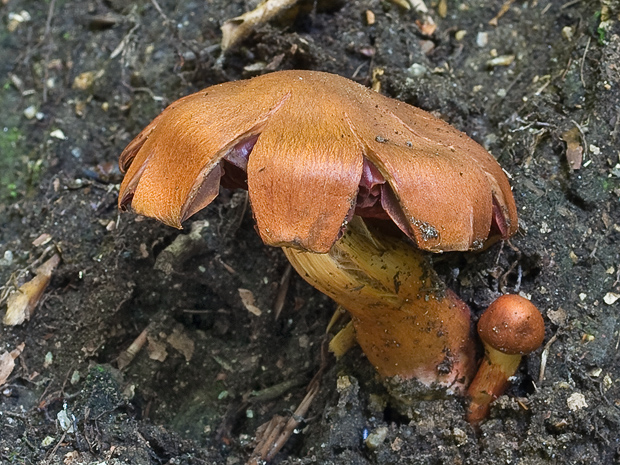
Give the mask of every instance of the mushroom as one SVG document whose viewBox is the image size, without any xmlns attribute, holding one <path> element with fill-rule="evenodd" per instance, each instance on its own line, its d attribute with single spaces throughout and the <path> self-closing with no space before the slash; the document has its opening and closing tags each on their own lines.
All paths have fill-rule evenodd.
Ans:
<svg viewBox="0 0 620 465">
<path fill-rule="evenodd" d="M 358 343 L 382 376 L 421 380 L 424 384 L 462 393 L 475 370 L 469 308 L 435 276 L 424 252 L 478 250 L 489 240 L 508 237 L 517 230 L 517 213 L 508 180 L 493 157 L 469 137 L 422 110 L 388 98 L 340 76 L 312 71 L 280 71 L 247 80 L 216 85 L 172 103 L 129 144 L 119 159 L 121 168 L 126 174 L 119 193 L 119 206 L 160 220 L 180 229 L 182 222 L 209 204 L 218 194 L 220 186 L 248 188 L 258 232 L 267 245 L 280 246 L 302 277 L 346 308 L 352 315 Z"/>
<path fill-rule="evenodd" d="M 485 349 L 485 354 L 477 373 L 468 390 L 471 401 L 468 410 L 467 418 L 470 422 L 475 424 L 487 416 L 492 402 L 504 393 L 509 384 L 510 378 L 516 373 L 523 355 L 527 355 L 540 347 L 543 341 L 545 333 L 544 321 L 540 312 L 535 305 L 528 300 L 517 295 L 503 295 L 494 301 L 483 314 L 479 320 L 477 328 Z"/>
</svg>

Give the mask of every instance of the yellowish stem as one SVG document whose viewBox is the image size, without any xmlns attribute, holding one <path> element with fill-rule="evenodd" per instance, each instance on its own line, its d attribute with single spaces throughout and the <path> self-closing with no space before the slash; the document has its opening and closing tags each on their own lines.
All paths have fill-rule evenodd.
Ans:
<svg viewBox="0 0 620 465">
<path fill-rule="evenodd" d="M 468 409 L 467 418 L 470 423 L 477 423 L 483 419 L 488 415 L 490 408 L 490 404 L 505 392 L 509 384 L 509 379 L 516 373 L 522 358 L 519 354 L 514 355 L 503 353 L 485 344 L 485 356 L 468 390 L 468 394 L 471 398 L 471 402 Z"/>
<path fill-rule="evenodd" d="M 327 254 L 319 254 L 288 248 L 283 249 L 288 259 L 303 278 L 350 312 L 358 342 L 370 361 L 384 377 L 398 376 L 402 379 L 416 379 L 427 386 L 442 387 L 454 392 L 462 392 L 471 378 L 474 367 L 474 352 L 471 334 L 469 308 L 454 293 L 447 289 L 432 269 L 424 254 L 404 241 L 368 228 L 361 218 L 354 217 L 343 236 Z"/>
</svg>

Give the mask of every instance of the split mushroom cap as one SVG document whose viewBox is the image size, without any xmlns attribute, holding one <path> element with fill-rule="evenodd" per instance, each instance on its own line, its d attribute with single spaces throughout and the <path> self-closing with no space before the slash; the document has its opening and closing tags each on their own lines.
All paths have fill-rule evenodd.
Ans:
<svg viewBox="0 0 620 465">
<path fill-rule="evenodd" d="M 539 348 L 544 340 L 545 330 L 544 321 L 540 312 L 534 304 L 519 295 L 507 294 L 500 297 L 494 301 L 482 315 L 478 323 L 478 334 L 484 343 L 503 353 L 513 355 L 526 355 Z"/>
<path fill-rule="evenodd" d="M 288 246 L 319 253 L 326 253 L 342 233 L 353 214 L 390 219 L 423 250 L 437 252 L 480 248 L 489 236 L 507 238 L 518 228 L 516 208 L 507 178 L 493 157 L 469 137 L 426 112 L 384 96 L 340 76 L 312 71 L 281 71 L 247 80 L 220 84 L 181 99 L 170 105 L 129 144 L 120 157 L 120 169 L 128 171 L 121 186 L 119 205 L 180 228 L 183 221 L 210 203 L 218 195 L 220 180 L 229 185 L 244 185 L 247 172 L 247 185 L 259 233 L 267 245 Z"/>
</svg>

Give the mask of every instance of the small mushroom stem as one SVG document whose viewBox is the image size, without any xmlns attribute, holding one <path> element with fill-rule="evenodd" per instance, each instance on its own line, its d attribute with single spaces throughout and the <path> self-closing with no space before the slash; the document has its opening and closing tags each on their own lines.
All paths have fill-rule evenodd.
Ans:
<svg viewBox="0 0 620 465">
<path fill-rule="evenodd" d="M 519 354 L 505 354 L 484 343 L 485 350 L 485 354 L 477 373 L 474 379 L 468 389 L 468 394 L 471 398 L 471 402 L 468 408 L 467 419 L 470 423 L 476 424 L 486 417 L 489 412 L 491 403 L 504 393 L 509 384 L 509 380 L 516 372 L 523 357 Z"/>
<path fill-rule="evenodd" d="M 383 377 L 388 378 L 397 376 L 401 379 L 415 379 L 427 386 L 455 393 L 463 393 L 474 374 L 474 348 L 470 325 L 470 311 L 467 305 L 445 286 L 433 270 L 424 254 L 410 245 L 375 229 L 371 230 L 361 218 L 356 216 L 349 224 L 345 233 L 325 255 L 288 248 L 283 249 L 290 262 L 304 279 L 348 310 L 351 315 L 357 341 L 369 360 Z"/>
</svg>

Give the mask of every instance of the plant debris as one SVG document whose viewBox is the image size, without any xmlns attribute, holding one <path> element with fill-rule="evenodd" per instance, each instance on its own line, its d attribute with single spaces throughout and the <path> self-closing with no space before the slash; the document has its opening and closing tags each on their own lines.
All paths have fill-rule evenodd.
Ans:
<svg viewBox="0 0 620 465">
<path fill-rule="evenodd" d="M 221 28 L 222 34 L 221 47 L 223 52 L 228 50 L 247 37 L 256 29 L 269 21 L 284 11 L 295 5 L 300 0 L 263 0 L 255 9 L 245 13 L 242 15 L 225 21 Z"/>
<path fill-rule="evenodd" d="M 255 305 L 255 299 L 253 293 L 247 289 L 239 288 L 238 291 L 242 301 L 242 303 L 247 310 L 251 313 L 256 316 L 262 316 L 262 310 Z"/>
<path fill-rule="evenodd" d="M 566 131 L 561 135 L 562 139 L 566 144 L 566 157 L 570 170 L 578 170 L 582 167 L 583 155 L 584 152 L 578 127 L 574 127 L 567 131 Z"/>
<path fill-rule="evenodd" d="M 19 325 L 25 321 L 30 319 L 40 301 L 43 294 L 48 285 L 54 270 L 60 262 L 60 256 L 55 254 L 39 267 L 35 271 L 35 277 L 21 286 L 14 293 L 10 295 L 7 301 L 7 311 L 3 319 L 3 323 L 10 326 Z"/>
<path fill-rule="evenodd" d="M 23 351 L 25 347 L 25 343 L 21 343 L 19 346 L 10 352 L 6 351 L 0 353 L 0 386 L 4 385 L 11 374 L 15 366 L 15 360 Z"/>
</svg>

